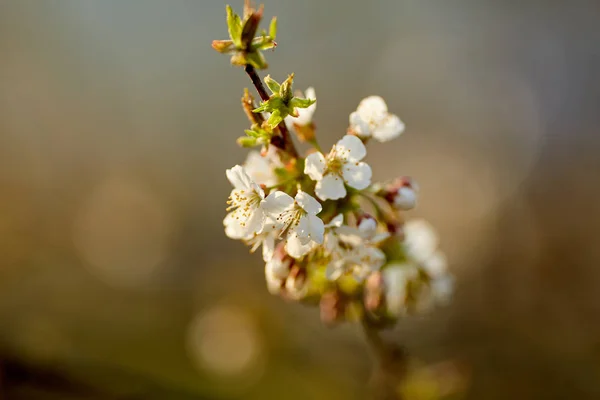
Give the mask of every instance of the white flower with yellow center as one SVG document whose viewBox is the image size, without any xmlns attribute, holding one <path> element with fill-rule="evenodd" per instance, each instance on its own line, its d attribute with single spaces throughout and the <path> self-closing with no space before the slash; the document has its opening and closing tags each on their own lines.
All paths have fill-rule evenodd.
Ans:
<svg viewBox="0 0 600 400">
<path fill-rule="evenodd" d="M 285 249 L 289 255 L 295 258 L 300 258 L 304 256 L 318 244 L 323 243 L 324 227 L 324 223 L 317 215 L 322 209 L 321 204 L 315 199 L 300 189 L 294 198 L 283 192 L 276 192 L 269 195 L 265 201 L 265 209 L 275 223 L 277 229 L 281 229 L 281 235 L 286 235 L 286 242 Z"/>
<path fill-rule="evenodd" d="M 381 142 L 386 142 L 400 135 L 404 131 L 405 126 L 398 116 L 389 113 L 385 102 L 380 96 L 370 96 L 361 101 L 356 111 L 352 112 L 349 117 L 350 129 L 361 138 L 367 138 L 372 137 Z"/>
<path fill-rule="evenodd" d="M 371 182 L 372 171 L 369 165 L 361 161 L 366 155 L 366 148 L 362 142 L 358 137 L 350 135 L 346 135 L 334 145 L 328 155 L 326 156 L 319 152 L 312 153 L 306 158 L 304 172 L 313 180 L 317 182 L 315 190 L 316 195 L 322 200 L 332 199 L 333 200 L 344 198 L 347 193 L 345 184 L 355 189 L 362 190 L 369 186 Z"/>
<path fill-rule="evenodd" d="M 230 211 L 224 219 L 225 230 L 228 237 L 235 239 L 241 239 L 250 238 L 254 235 L 262 230 L 266 215 L 262 206 L 265 197 L 264 192 L 248 175 L 242 166 L 238 165 L 226 171 L 226 175 L 234 188 L 231 193 L 228 202 L 229 206 L 227 210 Z"/>
</svg>

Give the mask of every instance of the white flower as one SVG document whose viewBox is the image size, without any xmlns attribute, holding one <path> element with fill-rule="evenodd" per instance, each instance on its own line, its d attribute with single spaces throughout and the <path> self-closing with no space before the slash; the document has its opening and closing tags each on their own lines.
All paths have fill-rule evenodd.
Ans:
<svg viewBox="0 0 600 400">
<path fill-rule="evenodd" d="M 277 225 L 278 229 L 281 229 L 282 235 L 286 235 L 286 243 L 285 248 L 288 254 L 295 258 L 300 258 L 306 254 L 318 244 L 323 243 L 324 227 L 324 223 L 320 218 L 316 216 L 322 209 L 321 204 L 311 196 L 304 192 L 299 190 L 295 197 L 295 199 L 283 192 L 276 192 L 269 195 L 265 201 L 265 208 Z"/>
<path fill-rule="evenodd" d="M 395 115 L 389 113 L 385 102 L 380 96 L 370 96 L 361 101 L 356 111 L 351 113 L 349 119 L 350 123 L 350 127 L 359 137 L 367 138 L 372 136 L 380 142 L 388 141 L 398 136 L 404 131 L 405 127 L 404 123 Z"/>
<path fill-rule="evenodd" d="M 264 199 L 264 191 L 248 176 L 243 167 L 237 165 L 231 169 L 227 169 L 226 174 L 228 179 L 234 187 L 231 193 L 228 201 L 230 213 L 225 217 L 224 222 L 226 234 L 231 238 L 238 239 L 249 238 L 262 230 L 265 218 L 265 213 L 262 206 Z"/>
<path fill-rule="evenodd" d="M 408 296 L 408 286 L 410 282 L 418 277 L 418 271 L 415 265 L 403 263 L 401 264 L 391 264 L 384 269 L 382 273 L 384 284 L 384 290 L 385 304 L 389 313 L 393 316 L 397 317 L 406 314 L 408 306 L 407 302 Z"/>
<path fill-rule="evenodd" d="M 358 137 L 350 135 L 346 135 L 334 145 L 329 154 L 325 157 L 322 153 L 318 152 L 312 153 L 306 158 L 304 171 L 312 180 L 317 181 L 315 191 L 317 196 L 322 200 L 332 199 L 333 200 L 346 197 L 346 189 L 344 183 L 353 188 L 360 190 L 364 189 L 370 185 L 372 172 L 370 166 L 361 161 L 366 155 L 366 148 L 362 142 Z"/>
<path fill-rule="evenodd" d="M 249 152 L 244 164 L 244 168 L 246 172 L 257 184 L 269 187 L 276 185 L 278 182 L 277 176 L 274 170 L 274 166 L 279 164 L 278 156 L 271 151 L 275 147 L 270 147 L 268 153 L 263 157 L 258 151 L 254 150 Z"/>
<path fill-rule="evenodd" d="M 325 249 L 328 251 L 331 258 L 326 270 L 326 275 L 329 280 L 336 280 L 344 274 L 348 272 L 352 273 L 355 279 L 359 282 L 363 280 L 371 273 L 378 270 L 386 262 L 385 254 L 378 248 L 370 245 L 378 243 L 384 236 L 376 233 L 370 222 L 364 224 L 358 228 L 342 225 L 344 217 L 340 214 L 333 219 L 326 227 L 325 244 Z"/>
<path fill-rule="evenodd" d="M 269 262 L 273 257 L 275 249 L 275 243 L 280 234 L 280 231 L 276 229 L 276 223 L 270 216 L 266 216 L 262 231 L 256 234 L 251 239 L 246 239 L 246 243 L 252 246 L 250 251 L 252 252 L 256 251 L 262 245 L 262 252 L 264 262 Z"/>
<path fill-rule="evenodd" d="M 298 116 L 296 117 L 290 116 L 286 117 L 286 123 L 293 124 L 301 126 L 305 126 L 312 123 L 313 116 L 316 110 L 316 100 L 313 104 L 306 108 L 297 108 Z M 302 96 L 301 92 L 298 97 L 308 99 L 316 99 L 316 95 L 315 91 L 313 87 L 309 87 Z"/>
<path fill-rule="evenodd" d="M 438 237 L 434 229 L 426 220 L 416 219 L 405 222 L 404 229 L 404 233 L 405 237 L 404 242 L 404 247 L 408 257 L 419 263 L 423 263 L 433 256 L 438 246 Z"/>
</svg>

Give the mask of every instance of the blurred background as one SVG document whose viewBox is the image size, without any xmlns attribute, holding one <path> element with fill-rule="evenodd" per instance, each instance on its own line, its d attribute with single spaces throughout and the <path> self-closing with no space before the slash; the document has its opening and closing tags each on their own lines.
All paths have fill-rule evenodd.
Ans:
<svg viewBox="0 0 600 400">
<path fill-rule="evenodd" d="M 223 1 L 160 0 L 4 0 L 0 4 L 0 399 L 366 399 L 372 363 L 359 328 L 346 325 L 331 330 L 321 325 L 317 311 L 271 297 L 265 289 L 261 258 L 223 234 L 222 221 L 229 185 L 223 171 L 246 158 L 233 141 L 248 124 L 238 104 L 244 87 L 251 85 L 244 73 L 210 48 L 211 40 L 227 38 Z M 378 93 L 408 126 L 401 138 L 385 145 L 372 143 L 368 159 L 377 180 L 410 174 L 421 186 L 421 202 L 411 215 L 428 219 L 437 227 L 458 283 L 454 303 L 428 316 L 404 320 L 385 337 L 406 347 L 415 361 L 415 381 L 410 399 L 600 399 L 600 282 L 599 209 L 600 4 L 596 1 L 455 1 L 451 2 L 268 0 L 265 17 L 279 16 L 278 49 L 267 54 L 275 80 L 295 71 L 297 88 L 315 87 L 319 103 L 315 119 L 325 148 L 345 133 L 349 114 L 363 97 Z"/>
</svg>

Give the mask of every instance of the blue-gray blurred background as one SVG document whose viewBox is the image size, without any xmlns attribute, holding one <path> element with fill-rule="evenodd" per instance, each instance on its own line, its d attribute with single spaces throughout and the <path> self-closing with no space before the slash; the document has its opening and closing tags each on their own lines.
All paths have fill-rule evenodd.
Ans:
<svg viewBox="0 0 600 400">
<path fill-rule="evenodd" d="M 238 103 L 243 89 L 251 84 L 244 73 L 210 48 L 211 39 L 226 38 L 224 3 L 217 0 L 2 0 L 0 8 L 0 399 L 366 399 L 372 363 L 359 330 L 349 325 L 331 329 L 321 326 L 318 311 L 282 301 L 266 293 L 261 258 L 224 236 L 221 223 L 229 187 L 223 170 L 243 161 L 246 153 L 233 143 L 248 125 Z M 410 215 L 428 218 L 438 229 L 458 286 L 453 304 L 426 317 L 407 319 L 385 337 L 405 346 L 414 359 L 415 383 L 410 399 L 464 398 L 469 399 L 600 399 L 600 283 L 599 210 L 600 4 L 596 1 L 367 1 L 268 0 L 265 15 L 279 17 L 278 49 L 267 54 L 275 80 L 295 71 L 297 88 L 315 87 L 319 100 L 316 119 L 320 140 L 327 148 L 345 132 L 349 114 L 363 97 L 378 93 L 408 126 L 401 138 L 385 145 L 371 144 L 368 158 L 377 180 L 410 174 L 421 184 L 421 203 Z"/>
</svg>

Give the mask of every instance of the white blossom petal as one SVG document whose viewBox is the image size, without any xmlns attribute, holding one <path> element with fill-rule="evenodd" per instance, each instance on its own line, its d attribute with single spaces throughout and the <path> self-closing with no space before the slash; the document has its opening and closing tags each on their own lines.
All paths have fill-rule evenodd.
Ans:
<svg viewBox="0 0 600 400">
<path fill-rule="evenodd" d="M 273 167 L 273 162 L 267 157 L 263 157 L 260 152 L 254 150 L 249 152 L 244 165 L 244 170 L 251 179 L 259 185 L 263 184 L 267 186 L 273 186 L 277 184 L 278 180 Z"/>
<path fill-rule="evenodd" d="M 268 214 L 275 220 L 277 216 L 287 209 L 293 206 L 294 202 L 294 199 L 286 193 L 281 191 L 274 191 L 269 194 L 263 202 L 263 207 Z"/>
<path fill-rule="evenodd" d="M 305 192 L 300 190 L 296 195 L 295 200 L 299 204 L 301 208 L 309 214 L 315 215 L 322 211 L 322 206 L 316 199 Z"/>
<path fill-rule="evenodd" d="M 337 215 L 326 225 L 324 226 L 327 228 L 337 228 L 343 225 L 344 215 L 341 213 Z"/>
<path fill-rule="evenodd" d="M 404 226 L 404 231 L 405 237 L 404 246 L 408 256 L 421 263 L 424 262 L 435 253 L 438 245 L 438 237 L 432 226 L 427 221 L 420 219 L 407 221 Z"/>
<path fill-rule="evenodd" d="M 379 96 L 370 96 L 363 99 L 359 104 L 357 108 L 357 111 L 362 118 L 367 120 L 376 119 L 383 115 L 387 113 L 388 109 L 386 104 L 383 98 Z"/>
<path fill-rule="evenodd" d="M 243 167 L 239 165 L 233 166 L 233 168 L 226 170 L 226 175 L 228 179 L 235 189 L 246 190 L 254 189 L 256 188 L 260 189 L 260 187 L 254 183 L 248 175 Z M 261 189 L 260 192 L 256 190 L 264 196 L 264 194 Z"/>
<path fill-rule="evenodd" d="M 357 111 L 355 111 L 350 114 L 349 119 L 350 126 L 356 133 L 362 137 L 369 137 L 371 134 L 369 125 L 367 121 L 363 119 Z"/>
<path fill-rule="evenodd" d="M 322 153 L 316 152 L 311 154 L 306 157 L 305 162 L 304 173 L 308 175 L 311 179 L 317 181 L 322 179 L 325 171 L 325 158 Z"/>
<path fill-rule="evenodd" d="M 444 253 L 440 251 L 436 251 L 433 255 L 425 260 L 422 264 L 423 269 L 426 271 L 429 276 L 433 278 L 437 278 L 443 276 L 447 271 L 447 259 Z"/>
<path fill-rule="evenodd" d="M 228 213 L 225 218 L 223 222 L 225 227 L 225 233 L 229 238 L 238 240 L 243 238 L 246 236 L 246 232 L 239 223 L 239 220 L 236 220 L 234 213 Z"/>
<path fill-rule="evenodd" d="M 344 271 L 343 266 L 340 262 L 333 262 L 328 264 L 326 268 L 325 275 L 328 280 L 333 281 L 341 277 Z"/>
<path fill-rule="evenodd" d="M 362 159 L 366 156 L 366 148 L 363 143 L 361 139 L 356 136 L 352 135 L 346 135 L 338 141 L 336 145 L 337 151 L 341 156 L 344 160 L 354 161 L 358 161 Z"/>
<path fill-rule="evenodd" d="M 266 216 L 264 212 L 261 208 L 257 208 L 253 211 L 252 211 L 246 221 L 242 222 L 241 221 L 241 225 L 246 232 L 246 236 L 259 232 L 263 229 L 263 227 Z"/>
<path fill-rule="evenodd" d="M 298 234 L 294 233 L 289 235 L 285 245 L 285 250 L 291 257 L 296 258 L 301 258 L 308 253 L 315 247 L 316 243 L 310 240 L 303 243 L 303 241 Z"/>
<path fill-rule="evenodd" d="M 372 136 L 381 142 L 385 142 L 393 139 L 397 137 L 404 132 L 405 128 L 405 124 L 400 120 L 398 116 L 392 114 L 388 114 L 381 122 L 372 132 Z"/>
<path fill-rule="evenodd" d="M 263 260 L 266 262 L 270 261 L 273 257 L 275 249 L 275 239 L 274 235 L 269 235 L 263 240 L 262 245 L 262 250 Z"/>
<path fill-rule="evenodd" d="M 326 200 L 330 199 L 334 200 L 344 198 L 347 194 L 343 179 L 339 175 L 335 174 L 326 174 L 322 180 L 318 181 L 315 188 L 315 192 L 317 196 L 322 200 Z"/>
<path fill-rule="evenodd" d="M 342 170 L 342 174 L 344 179 L 349 186 L 354 188 L 360 190 L 364 189 L 370 185 L 371 181 L 372 173 L 371 169 L 369 165 L 363 162 L 356 163 L 349 163 L 345 164 Z"/>
<path fill-rule="evenodd" d="M 304 245 L 306 243 L 309 241 L 314 241 L 320 244 L 323 242 L 324 228 L 324 224 L 322 220 L 318 217 L 314 215 L 307 214 L 302 216 L 299 221 L 295 231 Z"/>
</svg>

